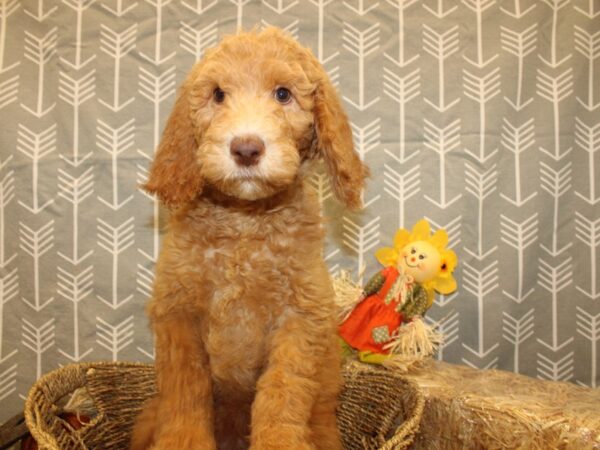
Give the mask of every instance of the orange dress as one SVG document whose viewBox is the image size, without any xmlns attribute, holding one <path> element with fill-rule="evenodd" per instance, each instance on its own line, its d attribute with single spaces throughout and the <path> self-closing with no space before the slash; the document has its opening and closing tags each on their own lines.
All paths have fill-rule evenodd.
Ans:
<svg viewBox="0 0 600 450">
<path fill-rule="evenodd" d="M 352 347 L 361 351 L 370 351 L 384 354 L 388 354 L 389 350 L 382 349 L 384 345 L 391 340 L 392 334 L 402 325 L 402 315 L 398 310 L 399 303 L 393 300 L 386 304 L 385 299 L 389 291 L 399 276 L 398 270 L 391 266 L 383 269 L 382 274 L 385 280 L 383 285 L 376 293 L 369 296 L 357 305 L 348 318 L 339 326 L 339 335 Z"/>
</svg>

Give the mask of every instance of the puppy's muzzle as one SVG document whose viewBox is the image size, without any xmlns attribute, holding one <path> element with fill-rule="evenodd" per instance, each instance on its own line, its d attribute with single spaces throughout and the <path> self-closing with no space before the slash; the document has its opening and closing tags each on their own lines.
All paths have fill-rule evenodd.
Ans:
<svg viewBox="0 0 600 450">
<path fill-rule="evenodd" d="M 249 167 L 258 164 L 265 151 L 265 145 L 262 139 L 256 136 L 250 135 L 246 136 L 236 137 L 231 141 L 230 148 L 231 154 L 238 165 Z"/>
</svg>

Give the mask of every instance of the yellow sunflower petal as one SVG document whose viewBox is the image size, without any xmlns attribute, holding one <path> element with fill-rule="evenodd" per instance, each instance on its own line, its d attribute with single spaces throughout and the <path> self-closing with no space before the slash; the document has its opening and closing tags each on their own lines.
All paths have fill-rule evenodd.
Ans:
<svg viewBox="0 0 600 450">
<path fill-rule="evenodd" d="M 453 276 L 449 275 L 451 276 L 445 277 L 440 277 L 436 278 L 435 283 L 435 290 L 440 293 L 445 295 L 451 293 L 455 291 L 457 287 L 456 281 Z"/>
<path fill-rule="evenodd" d="M 448 243 L 448 236 L 446 231 L 442 229 L 438 229 L 431 238 L 431 243 L 440 251 L 445 248 Z"/>
<path fill-rule="evenodd" d="M 412 230 L 411 236 L 411 240 L 417 241 L 418 240 L 425 240 L 429 239 L 430 231 L 430 226 L 426 219 L 422 219 L 415 224 Z"/>
<path fill-rule="evenodd" d="M 451 250 L 447 250 L 443 253 L 442 257 L 445 261 L 447 266 L 447 272 L 451 273 L 452 272 L 453 272 L 458 263 L 458 259 L 454 251 Z"/>
<path fill-rule="evenodd" d="M 376 251 L 375 254 L 376 259 L 385 267 L 390 266 L 395 266 L 398 259 L 399 255 L 396 249 L 392 248 L 381 248 Z"/>
<path fill-rule="evenodd" d="M 404 229 L 400 229 L 396 232 L 393 243 L 395 248 L 398 250 L 400 250 L 405 247 L 408 243 L 410 238 L 410 234 L 408 230 Z"/>
</svg>

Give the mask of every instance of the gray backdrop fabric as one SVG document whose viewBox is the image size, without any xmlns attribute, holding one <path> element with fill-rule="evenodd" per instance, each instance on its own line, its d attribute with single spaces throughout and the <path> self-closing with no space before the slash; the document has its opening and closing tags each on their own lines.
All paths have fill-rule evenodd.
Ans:
<svg viewBox="0 0 600 450">
<path fill-rule="evenodd" d="M 374 250 L 390 244 L 397 227 L 410 227 L 423 216 L 448 231 L 458 258 L 458 293 L 438 297 L 427 317 L 440 323 L 447 337 L 438 358 L 479 368 L 499 368 L 549 380 L 566 380 L 595 388 L 599 384 L 600 295 L 598 257 L 600 218 L 598 178 L 600 137 L 600 1 L 596 0 L 376 0 L 61 0 L 8 0 L 0 2 L 0 112 L 2 120 L 0 159 L 0 421 L 18 411 L 30 385 L 42 374 L 67 363 L 89 360 L 153 360 L 153 344 L 143 309 L 151 287 L 160 238 L 158 203 L 136 187 L 143 182 L 179 83 L 194 62 L 222 36 L 242 27 L 276 25 L 286 29 L 315 52 L 339 88 L 351 120 L 357 149 L 373 171 L 362 214 L 345 213 L 333 200 L 327 178 L 322 171 L 311 177 L 329 219 L 325 256 L 333 274 L 344 268 L 367 277 L 377 269 Z"/>
</svg>

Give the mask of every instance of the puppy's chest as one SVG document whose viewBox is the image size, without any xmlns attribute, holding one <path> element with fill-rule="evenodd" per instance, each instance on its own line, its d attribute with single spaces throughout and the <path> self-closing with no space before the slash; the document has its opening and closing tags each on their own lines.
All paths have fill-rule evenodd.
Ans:
<svg viewBox="0 0 600 450">
<path fill-rule="evenodd" d="M 288 265 L 290 261 L 297 258 L 294 246 L 284 239 L 268 242 L 264 239 L 241 238 L 239 239 L 225 239 L 215 245 L 205 248 L 203 252 L 204 257 L 202 263 L 204 276 L 215 288 L 215 299 L 219 300 L 225 298 L 226 302 L 219 301 L 213 302 L 215 308 L 223 307 L 230 298 L 242 298 L 246 308 L 250 309 L 257 313 L 258 306 L 274 296 L 275 303 L 270 305 L 274 308 L 286 299 L 281 294 L 290 290 L 290 285 L 293 275 Z"/>
<path fill-rule="evenodd" d="M 225 246 L 207 250 L 206 274 L 214 288 L 212 296 L 209 300 L 207 310 L 208 314 L 204 339 L 205 346 L 210 356 L 211 371 L 216 382 L 234 386 L 238 389 L 251 391 L 266 362 L 268 344 L 290 305 L 292 295 L 286 270 L 279 268 L 270 250 L 259 245 L 246 243 L 235 248 Z"/>
<path fill-rule="evenodd" d="M 268 343 L 277 325 L 277 317 L 281 314 L 281 308 L 275 307 L 270 311 L 263 305 L 258 305 L 246 297 L 250 295 L 233 288 L 225 288 L 221 291 L 216 292 L 211 302 L 204 341 L 205 347 L 209 355 L 212 376 L 216 386 L 225 391 L 252 392 L 257 380 L 266 364 Z"/>
</svg>

